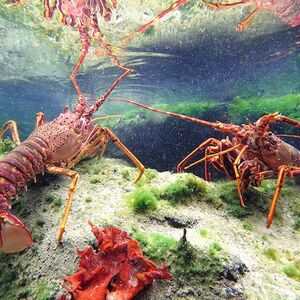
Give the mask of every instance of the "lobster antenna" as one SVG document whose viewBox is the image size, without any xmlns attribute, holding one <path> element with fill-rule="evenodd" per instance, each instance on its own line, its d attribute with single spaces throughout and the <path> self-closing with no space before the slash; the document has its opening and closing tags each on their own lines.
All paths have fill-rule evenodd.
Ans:
<svg viewBox="0 0 300 300">
<path fill-rule="evenodd" d="M 226 131 L 225 127 L 224 129 L 223 127 L 227 125 L 227 124 L 211 122 L 192 117 L 183 115 L 181 114 L 171 112 L 162 110 L 145 105 L 125 98 L 113 98 L 111 100 L 113 101 L 117 101 L 126 102 L 145 109 L 163 114 L 170 116 L 188 121 L 207 126 L 224 131 Z"/>
<path fill-rule="evenodd" d="M 295 135 L 283 134 L 278 134 L 275 136 L 283 137 L 296 138 L 300 138 L 300 136 L 299 135 Z"/>
<path fill-rule="evenodd" d="M 91 122 L 100 121 L 109 119 L 114 118 L 120 118 L 123 116 L 121 115 L 109 115 L 111 116 L 98 117 L 91 120 Z"/>
</svg>

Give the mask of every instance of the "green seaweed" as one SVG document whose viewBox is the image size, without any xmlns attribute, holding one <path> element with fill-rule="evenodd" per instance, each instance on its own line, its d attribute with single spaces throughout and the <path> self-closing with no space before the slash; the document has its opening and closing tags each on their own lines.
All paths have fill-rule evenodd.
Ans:
<svg viewBox="0 0 300 300">
<path fill-rule="evenodd" d="M 247 117 L 250 121 L 254 122 L 263 115 L 271 113 L 278 112 L 277 111 L 284 115 L 297 120 L 300 120 L 300 94 L 289 94 L 282 97 L 256 97 L 245 99 L 237 97 L 228 105 L 228 112 L 233 123 L 241 124 L 245 122 Z M 290 129 L 288 131 L 292 132 L 294 130 Z M 255 107 L 255 109 L 252 108 Z"/>
<path fill-rule="evenodd" d="M 283 272 L 289 277 L 294 279 L 298 281 L 300 281 L 300 263 L 298 260 L 297 262 L 290 264 L 286 265 L 283 269 Z"/>
<path fill-rule="evenodd" d="M 36 287 L 35 287 L 33 292 L 37 300 L 50 300 L 55 299 L 55 293 L 53 290 L 53 289 L 46 280 L 42 279 L 37 282 Z"/>
<path fill-rule="evenodd" d="M 188 242 L 186 236 L 186 232 L 184 229 L 184 236 L 178 241 L 172 238 L 156 233 L 150 235 L 140 232 L 135 229 L 132 234 L 134 239 L 138 240 L 143 251 L 150 259 L 157 261 L 165 261 L 167 262 L 171 272 L 179 285 L 186 283 L 191 284 L 196 282 L 200 282 L 206 286 L 210 286 L 216 282 L 223 265 L 227 258 L 217 254 L 211 255 L 207 249 L 207 251 L 198 249 Z M 222 249 L 218 244 L 218 247 L 213 246 L 214 249 Z"/>
<path fill-rule="evenodd" d="M 5 139 L 0 139 L 0 157 L 4 156 L 6 154 L 12 150 L 15 146 L 14 142 L 9 138 L 3 138 Z"/>
<path fill-rule="evenodd" d="M 207 193 L 207 185 L 205 181 L 191 174 L 187 174 L 182 178 L 178 179 L 173 183 L 168 186 L 160 192 L 160 197 L 169 201 L 174 204 L 185 202 L 189 198 L 195 197 L 200 198 L 204 198 Z"/>
<path fill-rule="evenodd" d="M 26 285 L 24 287 L 24 281 L 19 277 L 19 273 L 21 268 L 21 266 L 13 260 L 19 255 L 17 254 L 0 254 L 0 287 L 1 285 L 0 294 L 0 299 L 5 300 L 20 299 L 20 295 L 24 294 L 28 294 L 27 290 Z"/>
<path fill-rule="evenodd" d="M 141 213 L 145 213 L 151 210 L 155 210 L 157 206 L 157 198 L 155 194 L 152 189 L 142 187 L 138 187 L 133 192 L 126 196 L 126 200 L 129 204 L 130 207 L 135 211 Z"/>
<path fill-rule="evenodd" d="M 88 195 L 85 199 L 86 204 L 87 203 L 90 203 L 94 200 L 89 196 Z"/>
<path fill-rule="evenodd" d="M 199 235 L 203 238 L 206 238 L 208 235 L 208 231 L 205 229 L 199 229 L 198 231 Z"/>
<path fill-rule="evenodd" d="M 95 184 L 100 183 L 102 179 L 101 178 L 101 177 L 97 175 L 93 175 L 92 177 L 91 175 L 90 182 L 91 184 Z"/>
<path fill-rule="evenodd" d="M 277 261 L 278 259 L 278 255 L 276 249 L 272 248 L 267 248 L 263 250 L 263 254 L 268 258 L 271 260 Z"/>
</svg>

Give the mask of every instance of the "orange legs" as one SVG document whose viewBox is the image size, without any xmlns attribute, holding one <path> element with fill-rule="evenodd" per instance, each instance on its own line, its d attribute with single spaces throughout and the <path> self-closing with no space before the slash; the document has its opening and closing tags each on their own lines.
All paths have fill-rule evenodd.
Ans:
<svg viewBox="0 0 300 300">
<path fill-rule="evenodd" d="M 299 177 L 300 175 L 300 167 L 289 167 L 285 165 L 281 165 L 278 170 L 278 174 L 276 186 L 276 190 L 272 200 L 269 213 L 267 219 L 267 229 L 271 226 L 273 219 L 276 207 L 279 197 L 282 188 L 286 177 Z"/>
<path fill-rule="evenodd" d="M 243 1 L 238 2 L 229 4 L 213 3 L 207 3 L 207 2 L 202 0 L 202 2 L 206 4 L 210 9 L 220 10 L 238 7 L 244 5 L 250 4 L 249 2 Z M 252 20 L 255 15 L 259 12 L 260 8 L 257 6 L 256 6 L 253 12 L 249 14 L 246 18 L 237 25 L 237 31 L 241 32 L 248 28 L 249 24 Z"/>
<path fill-rule="evenodd" d="M 2 138 L 5 132 L 9 129 L 11 132 L 13 140 L 16 145 L 19 145 L 21 143 L 18 131 L 16 122 L 14 120 L 10 120 L 4 124 L 2 130 L 0 132 L 0 138 Z"/>
<path fill-rule="evenodd" d="M 68 176 L 72 179 L 71 186 L 70 184 L 69 190 L 68 197 L 64 213 L 63 215 L 61 224 L 59 229 L 57 241 L 58 245 L 61 242 L 62 238 L 70 211 L 72 202 L 74 197 L 75 189 L 76 189 L 79 177 L 79 174 L 75 171 L 64 168 L 53 166 L 48 166 L 45 171 L 51 174 L 60 174 Z"/>
<path fill-rule="evenodd" d="M 237 189 L 241 205 L 241 206 L 245 208 L 247 206 L 244 203 L 242 194 L 241 189 L 241 184 L 240 177 L 237 166 L 240 164 L 240 159 L 241 161 L 242 156 L 244 153 L 248 148 L 247 144 L 246 146 L 243 147 L 233 164 L 233 166 L 235 173 L 237 185 Z"/>
<path fill-rule="evenodd" d="M 135 178 L 134 183 L 135 183 L 140 179 L 144 172 L 144 167 L 143 165 L 135 156 L 130 150 L 126 148 L 115 134 L 107 128 L 105 128 L 107 134 L 114 144 L 119 147 L 119 149 L 129 157 L 139 170 L 140 171 L 139 175 Z"/>
<path fill-rule="evenodd" d="M 130 40 L 134 38 L 140 34 L 144 32 L 150 27 L 157 21 L 161 19 L 167 14 L 173 11 L 183 5 L 189 2 L 191 0 L 177 0 L 167 9 L 162 12 L 157 16 L 153 19 L 147 23 L 143 25 L 135 32 L 128 36 L 123 39 L 121 43 L 121 47 L 124 48 Z"/>
<path fill-rule="evenodd" d="M 209 145 L 211 144 L 216 145 L 217 145 L 221 142 L 220 141 L 214 138 L 210 138 L 208 139 L 202 143 L 195 149 L 189 154 L 178 164 L 177 168 L 177 172 L 182 172 L 182 169 L 190 159 L 198 153 L 203 149 Z M 190 164 L 189 168 L 191 166 Z"/>
</svg>

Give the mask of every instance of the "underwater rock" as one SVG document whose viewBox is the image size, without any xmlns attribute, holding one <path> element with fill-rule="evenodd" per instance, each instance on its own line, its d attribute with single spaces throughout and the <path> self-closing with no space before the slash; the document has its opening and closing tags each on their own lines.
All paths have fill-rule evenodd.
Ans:
<svg viewBox="0 0 300 300">
<path fill-rule="evenodd" d="M 102 229 L 89 222 L 92 227 L 92 231 L 98 240 L 98 251 L 97 253 L 90 247 L 78 251 L 80 258 L 80 266 L 76 273 L 65 278 L 65 288 L 71 295 L 72 299 L 78 300 L 82 299 L 87 300 L 89 299 L 94 300 L 127 300 L 131 299 L 147 285 L 151 284 L 156 279 L 162 279 L 171 280 L 172 276 L 167 270 L 166 263 L 160 270 L 152 261 L 145 259 L 137 241 L 130 239 L 125 231 L 122 231 L 114 227 L 110 227 Z M 68 299 L 66 295 L 61 295 L 60 300 Z"/>
<path fill-rule="evenodd" d="M 234 262 L 234 263 L 227 265 L 224 269 L 221 274 L 221 276 L 230 281 L 232 281 L 237 282 L 241 277 L 241 275 L 243 275 L 247 272 L 249 272 L 249 270 L 246 265 L 242 262 Z"/>
<path fill-rule="evenodd" d="M 176 217 L 166 216 L 165 215 L 165 219 L 169 225 L 175 228 L 190 228 L 194 226 L 194 225 L 198 223 L 198 220 L 192 219 L 180 219 Z"/>
</svg>

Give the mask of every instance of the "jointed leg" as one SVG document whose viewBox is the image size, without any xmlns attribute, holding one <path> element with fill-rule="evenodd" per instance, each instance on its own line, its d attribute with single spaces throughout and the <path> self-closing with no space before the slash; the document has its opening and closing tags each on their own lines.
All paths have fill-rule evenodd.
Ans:
<svg viewBox="0 0 300 300">
<path fill-rule="evenodd" d="M 243 1 L 238 2 L 234 3 L 227 4 L 215 3 L 210 3 L 202 0 L 202 2 L 208 6 L 208 8 L 217 10 L 221 10 L 226 9 L 233 8 L 248 4 Z"/>
<path fill-rule="evenodd" d="M 243 147 L 241 151 L 238 155 L 236 159 L 233 164 L 233 167 L 234 169 L 237 182 L 237 189 L 241 205 L 241 206 L 245 208 L 247 206 L 244 203 L 243 197 L 241 192 L 241 188 L 240 177 L 237 167 L 239 164 L 242 156 L 247 149 L 248 147 L 247 145 Z"/>
<path fill-rule="evenodd" d="M 150 27 L 157 21 L 164 17 L 167 14 L 173 11 L 183 5 L 189 2 L 191 0 L 177 0 L 167 9 L 160 13 L 160 14 L 150 21 L 142 26 L 135 32 L 128 36 L 123 39 L 121 43 L 121 47 L 124 48 L 130 40 L 134 38 L 140 34 L 144 32 Z"/>
<path fill-rule="evenodd" d="M 203 158 L 191 164 L 184 168 L 186 170 L 194 166 L 203 162 L 204 161 L 209 160 L 209 159 L 220 155 L 220 156 L 228 153 L 236 149 L 241 147 L 241 145 L 239 144 L 237 145 L 236 145 L 225 150 L 206 156 Z"/>
<path fill-rule="evenodd" d="M 138 160 L 130 150 L 126 148 L 126 146 L 122 144 L 118 137 L 111 131 L 107 128 L 105 128 L 106 131 L 108 135 L 111 139 L 114 144 L 118 146 L 120 150 L 126 154 L 132 161 L 140 171 L 139 175 L 138 175 L 134 181 L 135 184 L 139 179 L 140 179 L 144 172 L 144 167 L 142 163 Z"/>
<path fill-rule="evenodd" d="M 73 84 L 78 95 L 78 99 L 84 98 L 83 97 L 83 95 L 77 83 L 76 78 L 77 73 L 87 54 L 90 46 L 90 37 L 86 32 L 81 29 L 78 29 L 79 32 L 81 40 L 81 54 L 72 72 L 70 77 Z"/>
<path fill-rule="evenodd" d="M 36 128 L 37 128 L 44 124 L 45 122 L 45 120 L 44 113 L 40 112 L 39 111 L 36 115 Z"/>
<path fill-rule="evenodd" d="M 182 169 L 190 159 L 198 153 L 208 145 L 210 144 L 217 145 L 221 142 L 220 141 L 214 138 L 209 138 L 201 144 L 189 154 L 178 164 L 177 168 L 177 172 L 181 173 Z"/>
<path fill-rule="evenodd" d="M 237 25 L 237 31 L 241 32 L 245 30 L 249 25 L 249 24 L 256 14 L 258 13 L 259 9 L 257 6 L 254 11 L 249 15 L 241 22 Z"/>
<path fill-rule="evenodd" d="M 19 145 L 21 143 L 18 131 L 16 122 L 14 120 L 10 120 L 4 124 L 2 130 L 0 132 L 0 138 L 2 138 L 5 132 L 9 129 L 11 132 L 13 140 L 16 145 Z"/>
<path fill-rule="evenodd" d="M 291 177 L 299 177 L 300 175 L 300 167 L 289 167 L 285 165 L 283 165 L 279 167 L 278 172 L 278 176 L 276 186 L 276 190 L 272 200 L 269 213 L 267 219 L 267 229 L 271 226 L 273 219 L 276 207 L 282 187 L 284 183 L 286 176 Z"/>
<path fill-rule="evenodd" d="M 76 189 L 79 177 L 79 174 L 75 171 L 58 167 L 54 166 L 49 166 L 46 168 L 46 172 L 53 174 L 60 174 L 68 176 L 72 179 L 71 186 L 70 184 L 69 190 L 68 197 L 66 205 L 61 224 L 59 230 L 57 241 L 59 243 L 61 242 L 62 238 L 65 228 L 68 216 L 69 216 L 70 211 L 72 202 L 74 195 L 75 189 Z"/>
</svg>

